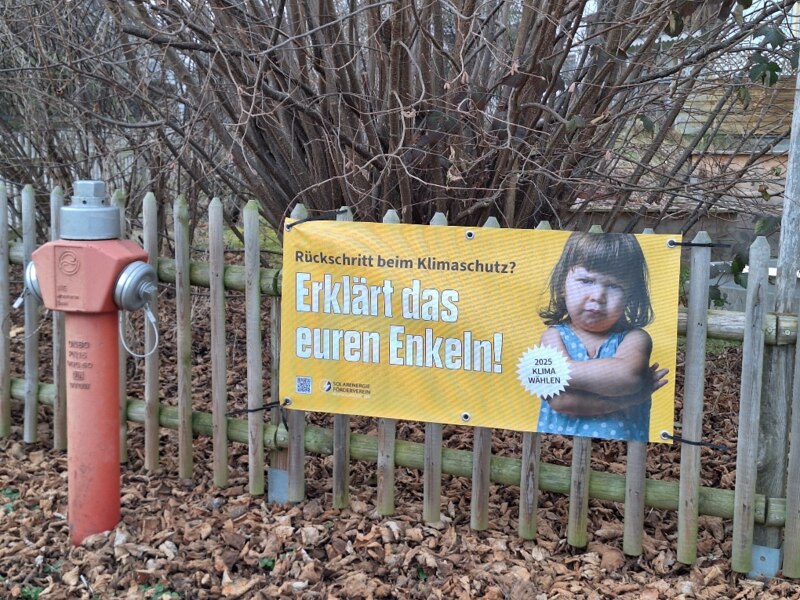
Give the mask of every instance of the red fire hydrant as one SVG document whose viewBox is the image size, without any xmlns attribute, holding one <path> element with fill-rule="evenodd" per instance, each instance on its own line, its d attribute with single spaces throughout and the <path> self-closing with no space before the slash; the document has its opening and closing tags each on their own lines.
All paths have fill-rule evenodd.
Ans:
<svg viewBox="0 0 800 600">
<path fill-rule="evenodd" d="M 71 542 L 77 545 L 90 535 L 111 529 L 120 521 L 120 486 L 119 315 L 118 310 L 135 310 L 144 306 L 156 289 L 156 273 L 147 262 L 147 253 L 134 242 L 120 239 L 120 209 L 109 206 L 103 181 L 76 181 L 71 205 L 61 208 L 61 239 L 47 243 L 35 251 L 26 270 L 26 286 L 50 309 L 64 312 L 67 371 L 68 515 Z"/>
</svg>

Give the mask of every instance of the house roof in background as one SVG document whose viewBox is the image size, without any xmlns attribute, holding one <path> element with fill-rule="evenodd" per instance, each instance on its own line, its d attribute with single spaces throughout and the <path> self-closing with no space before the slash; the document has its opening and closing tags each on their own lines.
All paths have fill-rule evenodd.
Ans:
<svg viewBox="0 0 800 600">
<path fill-rule="evenodd" d="M 720 154 L 747 153 L 758 151 L 786 134 L 791 126 L 795 92 L 795 77 L 784 77 L 773 87 L 749 83 L 745 85 L 731 82 L 727 85 L 740 86 L 749 93 L 749 102 L 743 102 L 741 97 L 733 103 L 717 133 L 712 145 L 706 153 Z M 676 129 L 684 136 L 691 137 L 699 133 L 708 113 L 713 110 L 720 97 L 720 87 L 708 87 L 708 92 L 695 94 L 687 100 L 685 108 L 676 120 Z M 778 142 L 770 152 L 772 154 L 782 154 L 788 152 L 788 138 Z"/>
</svg>

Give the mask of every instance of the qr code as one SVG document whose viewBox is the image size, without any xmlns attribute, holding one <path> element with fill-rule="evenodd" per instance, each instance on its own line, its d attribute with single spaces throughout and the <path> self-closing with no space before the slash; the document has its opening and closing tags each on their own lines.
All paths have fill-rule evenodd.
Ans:
<svg viewBox="0 0 800 600">
<path fill-rule="evenodd" d="M 303 394 L 310 394 L 312 389 L 312 378 L 304 376 L 296 376 L 296 393 Z"/>
</svg>

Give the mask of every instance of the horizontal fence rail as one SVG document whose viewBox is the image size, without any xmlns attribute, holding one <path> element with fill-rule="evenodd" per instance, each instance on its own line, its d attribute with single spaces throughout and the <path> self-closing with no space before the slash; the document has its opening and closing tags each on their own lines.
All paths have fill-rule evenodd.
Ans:
<svg viewBox="0 0 800 600">
<path fill-rule="evenodd" d="M 591 498 L 623 503 L 625 495 L 625 475 L 591 470 L 588 491 Z M 699 514 L 731 519 L 734 514 L 734 491 L 701 486 L 699 496 Z M 679 502 L 677 482 L 646 479 L 645 506 L 659 509 L 678 510 Z M 786 520 L 786 503 L 784 498 L 768 498 L 756 493 L 753 505 L 754 522 L 774 527 L 782 527 Z M 539 467 L 539 490 L 568 495 L 571 479 L 571 467 L 542 463 Z M 519 485 L 523 460 L 509 457 L 491 456 L 490 482 L 508 485 Z M 442 474 L 471 478 L 474 452 L 466 450 L 442 448 Z M 332 430 L 306 424 L 304 442 L 305 452 L 330 457 L 334 452 L 334 439 Z M 395 443 L 395 465 L 420 470 L 424 467 L 424 443 L 397 439 Z M 351 459 L 378 463 L 378 437 L 371 435 L 350 433 Z M 263 432 L 263 443 L 267 449 L 289 448 L 289 433 L 283 425 L 267 424 Z M 193 433 L 197 436 L 211 437 L 213 433 L 213 417 L 209 413 L 194 411 L 191 420 Z M 230 418 L 227 422 L 228 441 L 246 443 L 249 439 L 247 420 Z M 177 407 L 162 405 L 159 409 L 159 423 L 161 427 L 177 431 L 181 419 Z M 145 423 L 145 406 L 143 401 L 128 398 L 127 417 L 131 422 Z M 53 385 L 44 383 L 39 386 L 39 401 L 46 406 L 52 406 L 54 394 Z M 12 399 L 24 400 L 24 381 L 12 377 L 11 382 Z"/>
</svg>

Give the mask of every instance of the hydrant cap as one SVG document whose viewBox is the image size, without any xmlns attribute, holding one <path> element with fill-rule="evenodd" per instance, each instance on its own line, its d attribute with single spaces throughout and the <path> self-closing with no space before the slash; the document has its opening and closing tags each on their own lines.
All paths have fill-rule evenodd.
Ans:
<svg viewBox="0 0 800 600">
<path fill-rule="evenodd" d="M 125 267 L 118 277 L 113 294 L 114 302 L 120 310 L 135 311 L 141 308 L 152 299 L 157 291 L 157 275 L 155 270 L 149 263 L 142 261 L 135 261 Z"/>
<path fill-rule="evenodd" d="M 24 272 L 24 279 L 25 289 L 34 295 L 40 303 L 43 299 L 36 271 L 35 263 L 31 261 L 27 265 Z"/>
<path fill-rule="evenodd" d="M 119 208 L 110 206 L 106 193 L 106 187 L 103 181 L 84 180 L 75 182 L 73 188 L 72 205 L 61 207 L 61 238 L 68 240 L 100 240 L 117 239 L 121 236 L 120 213 Z"/>
</svg>

